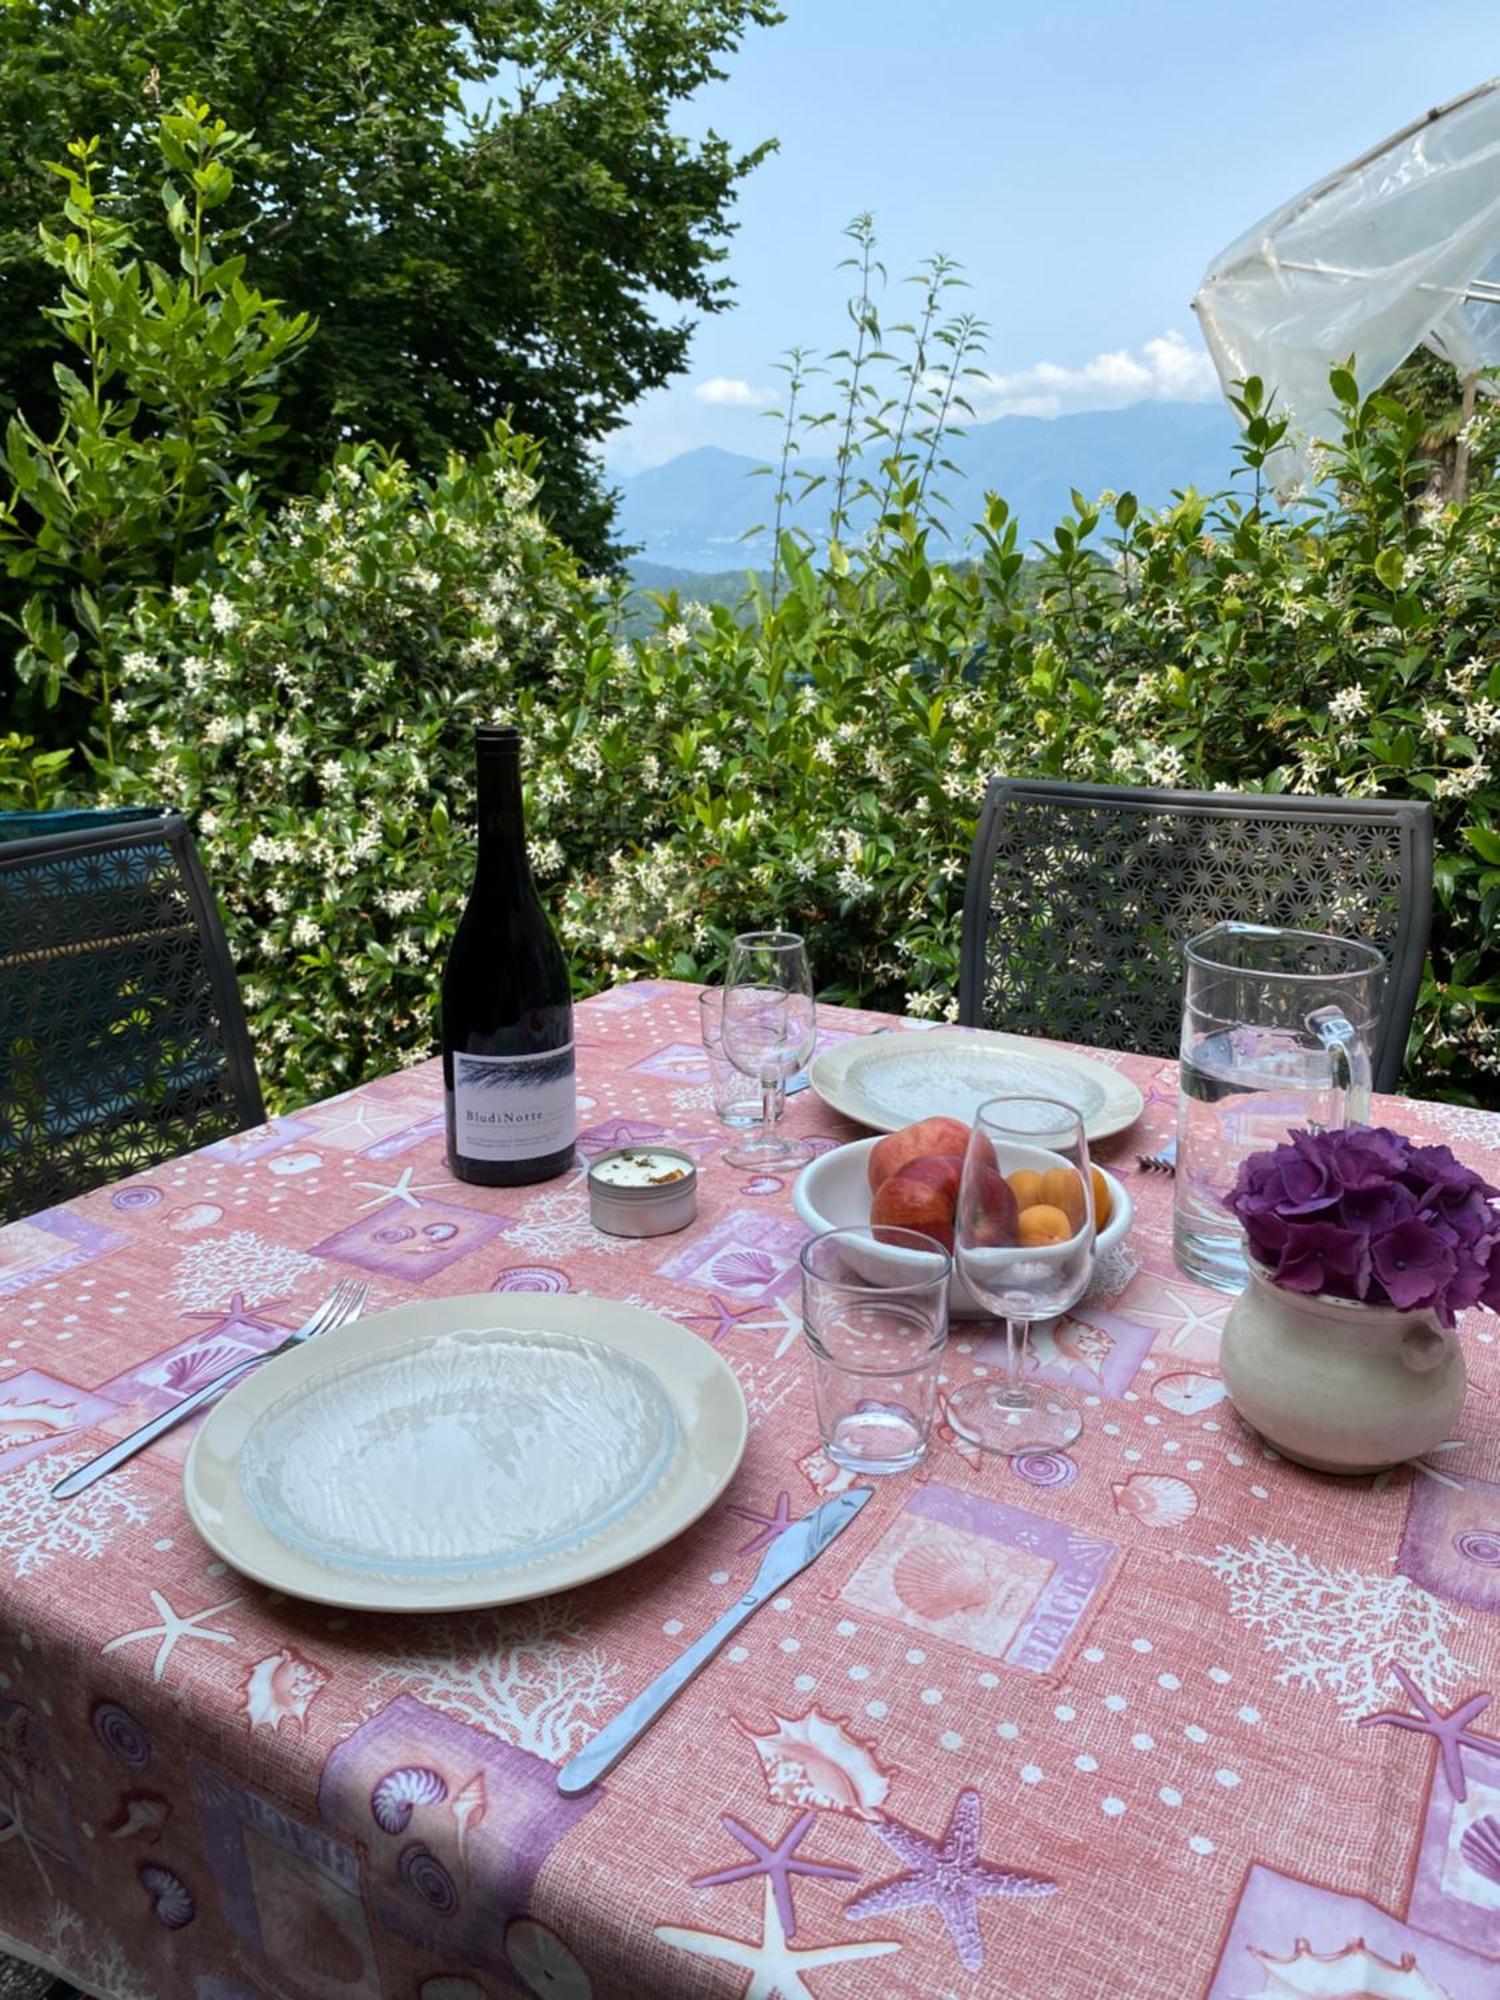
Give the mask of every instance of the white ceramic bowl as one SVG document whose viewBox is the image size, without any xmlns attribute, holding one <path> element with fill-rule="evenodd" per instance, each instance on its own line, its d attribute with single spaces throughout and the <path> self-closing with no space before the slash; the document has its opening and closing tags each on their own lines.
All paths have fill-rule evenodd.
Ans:
<svg viewBox="0 0 1500 2000">
<path fill-rule="evenodd" d="M 799 1176 L 793 1190 L 794 1207 L 801 1220 L 816 1232 L 868 1224 L 872 1199 L 868 1178 L 868 1158 L 879 1136 L 850 1142 L 812 1160 Z M 1111 1192 L 1111 1219 L 1097 1237 L 1096 1252 L 1101 1255 L 1123 1240 L 1133 1220 L 1133 1204 L 1125 1185 L 1107 1169 L 1100 1168 Z M 957 1317 L 991 1317 L 969 1289 L 955 1265 L 950 1288 L 950 1312 Z M 909 1261 L 914 1279 L 925 1261 L 921 1254 L 881 1246 L 881 1268 L 902 1269 Z M 1026 1163 L 1019 1156 L 1014 1162 L 1000 1161 L 1002 1169 Z"/>
</svg>

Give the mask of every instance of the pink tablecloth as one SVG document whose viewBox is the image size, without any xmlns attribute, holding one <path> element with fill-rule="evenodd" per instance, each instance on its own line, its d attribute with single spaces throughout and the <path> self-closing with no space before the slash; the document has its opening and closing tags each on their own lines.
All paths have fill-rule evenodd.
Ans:
<svg viewBox="0 0 1500 2000">
<path fill-rule="evenodd" d="M 602 1789 L 571 1803 L 556 1795 L 553 1769 L 744 1587 L 768 1538 L 838 1482 L 819 1452 L 798 1338 L 795 1223 L 788 1186 L 724 1169 L 703 1077 L 692 988 L 642 983 L 586 1004 L 580 1020 L 583 1150 L 670 1134 L 703 1161 L 700 1216 L 690 1233 L 639 1245 L 593 1234 L 576 1178 L 514 1193 L 457 1186 L 444 1172 L 438 1071 L 416 1068 L 0 1233 L 0 1930 L 113 2000 L 477 2000 L 504 1994 L 874 2000 L 876 1996 L 1335 1996 L 1459 2000 L 1500 1993 L 1500 1710 L 1500 1499 L 1494 1320 L 1471 1314 L 1465 1441 L 1421 1469 L 1341 1483 L 1275 1461 L 1225 1404 L 1214 1361 L 1226 1301 L 1180 1280 L 1169 1255 L 1170 1183 L 1133 1170 L 1173 1121 L 1174 1066 L 1114 1057 L 1149 1096 L 1144 1124 L 1100 1153 L 1131 1178 L 1139 1219 L 1098 1292 L 1043 1350 L 1046 1374 L 1080 1392 L 1088 1428 L 1070 1453 L 987 1461 L 941 1436 L 919 1476 L 890 1480 L 826 1558 L 753 1620 Z M 369 1277 L 373 1304 L 479 1290 L 594 1292 L 661 1309 L 720 1346 L 752 1409 L 751 1445 L 727 1501 L 658 1557 L 561 1602 L 424 1621 L 352 1617 L 270 1596 L 214 1561 L 186 1523 L 178 1492 L 184 1433 L 64 1508 L 46 1490 L 66 1470 L 247 1348 L 268 1346 L 346 1273 Z M 1500 1177 L 1500 1118 L 1406 1102 L 1383 1110 Z M 791 1124 L 832 1140 L 850 1130 L 806 1095 Z M 948 1373 L 962 1381 L 990 1352 L 960 1326 Z M 829 1015 L 831 1032 L 866 1031 L 873 1016 Z"/>
</svg>

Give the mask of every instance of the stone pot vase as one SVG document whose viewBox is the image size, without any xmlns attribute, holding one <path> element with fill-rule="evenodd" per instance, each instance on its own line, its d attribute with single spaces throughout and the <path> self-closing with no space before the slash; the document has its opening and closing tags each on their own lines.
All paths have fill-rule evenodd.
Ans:
<svg viewBox="0 0 1500 2000">
<path fill-rule="evenodd" d="M 1224 1324 L 1220 1362 L 1225 1386 L 1240 1415 L 1284 1456 L 1318 1471 L 1339 1474 L 1372 1473 L 1417 1457 L 1457 1433 L 1466 1390 L 1466 1372 L 1457 1334 L 1441 1325 L 1430 1311 L 1413 1311 L 1279 1288 L 1264 1270 L 1251 1263 L 1249 1285 L 1233 1304 Z"/>
</svg>

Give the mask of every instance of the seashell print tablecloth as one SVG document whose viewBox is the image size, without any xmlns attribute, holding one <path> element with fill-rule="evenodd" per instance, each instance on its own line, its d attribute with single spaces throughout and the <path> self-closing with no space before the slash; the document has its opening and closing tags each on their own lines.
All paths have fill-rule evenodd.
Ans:
<svg viewBox="0 0 1500 2000">
<path fill-rule="evenodd" d="M 723 1168 L 688 985 L 637 983 L 579 1008 L 582 1151 L 668 1137 L 702 1162 L 699 1220 L 684 1234 L 640 1243 L 595 1234 L 577 1177 L 516 1192 L 459 1186 L 445 1173 L 438 1069 L 413 1068 L 0 1232 L 0 1929 L 15 1948 L 115 2000 L 716 2000 L 885 2000 L 890 1997 L 1482 2000 L 1500 1985 L 1500 1330 L 1479 1312 L 1465 1326 L 1472 1382 L 1461 1438 L 1417 1468 L 1341 1482 L 1283 1464 L 1236 1420 L 1215 1370 L 1225 1299 L 1183 1282 L 1170 1259 L 1170 1183 L 1134 1168 L 1172 1129 L 1176 1065 L 1114 1056 L 1148 1096 L 1142 1125 L 1097 1150 L 1132 1185 L 1138 1220 L 1080 1310 L 1037 1347 L 1041 1372 L 1081 1397 L 1087 1430 L 1071 1450 L 991 1462 L 941 1431 L 919 1475 L 890 1480 L 827 1556 L 756 1617 L 601 1789 L 574 1801 L 556 1794 L 554 1769 L 743 1589 L 770 1540 L 840 1481 L 820 1452 L 799 1344 L 796 1224 L 786 1183 Z M 475 1290 L 588 1292 L 664 1311 L 715 1343 L 739 1374 L 753 1416 L 749 1452 L 725 1503 L 657 1557 L 564 1601 L 423 1621 L 363 1618 L 275 1598 L 216 1563 L 187 1526 L 178 1492 L 185 1431 L 64 1507 L 46 1497 L 55 1479 L 238 1355 L 271 1346 L 349 1272 L 370 1279 L 372 1306 Z M 1389 1101 L 1380 1113 L 1500 1177 L 1500 1117 Z M 955 1385 L 996 1358 L 981 1326 L 957 1325 L 947 1370 Z M 793 1100 L 790 1127 L 830 1145 L 854 1134 L 809 1094 Z M 877 1016 L 828 1012 L 829 1037 L 868 1032 Z"/>
</svg>

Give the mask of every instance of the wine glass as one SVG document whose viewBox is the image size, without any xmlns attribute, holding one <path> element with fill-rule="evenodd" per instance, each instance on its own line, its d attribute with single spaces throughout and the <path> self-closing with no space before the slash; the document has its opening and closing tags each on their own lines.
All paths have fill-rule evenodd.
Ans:
<svg viewBox="0 0 1500 2000">
<path fill-rule="evenodd" d="M 1083 1423 L 1076 1409 L 1049 1386 L 1040 1391 L 1021 1382 L 1027 1327 L 1032 1320 L 1057 1317 L 1078 1302 L 1089 1284 L 1095 1257 L 1095 1209 L 1087 1142 L 1076 1110 L 1060 1101 L 1019 1095 L 989 1100 L 976 1113 L 964 1162 L 954 1228 L 957 1266 L 974 1294 L 1006 1323 L 1006 1379 L 973 1381 L 949 1396 L 949 1415 L 955 1432 L 967 1441 L 1003 1455 L 1064 1447 L 1078 1436 Z"/>
<path fill-rule="evenodd" d="M 722 1021 L 723 1050 L 736 1069 L 760 1084 L 762 1120 L 722 1155 L 727 1164 L 740 1169 L 763 1171 L 803 1164 L 809 1156 L 806 1148 L 777 1137 L 774 1128 L 784 1109 L 786 1083 L 812 1055 L 816 1041 L 816 1008 L 804 940 L 794 933 L 773 931 L 744 933 L 732 942 L 725 982 Z"/>
</svg>

